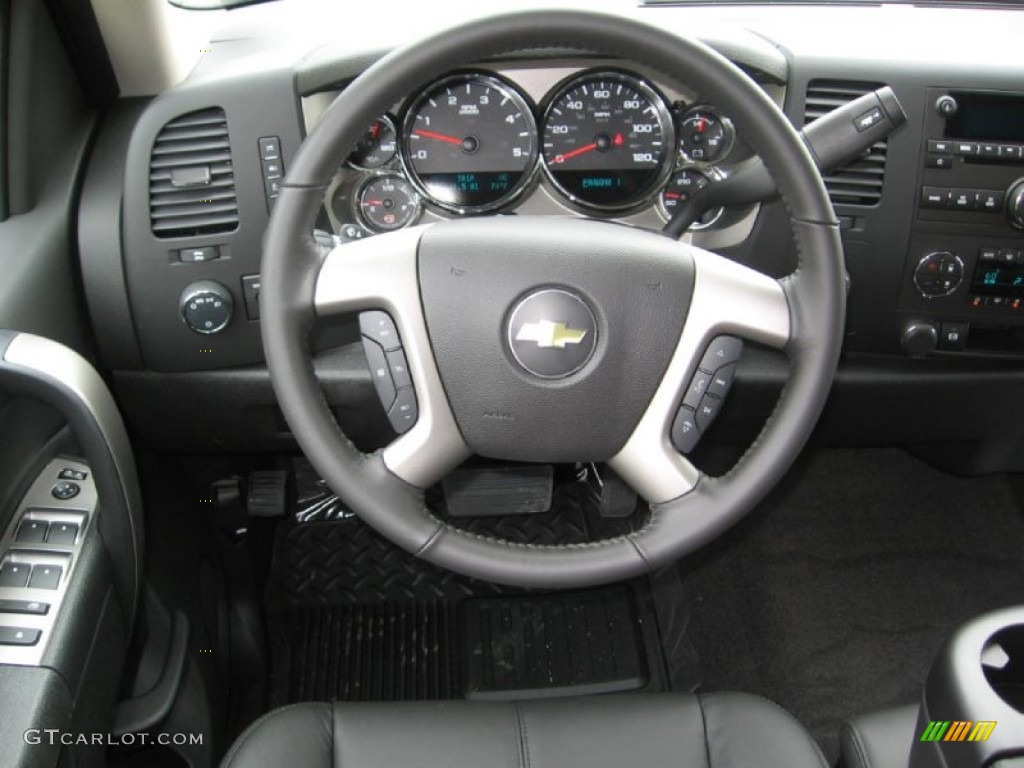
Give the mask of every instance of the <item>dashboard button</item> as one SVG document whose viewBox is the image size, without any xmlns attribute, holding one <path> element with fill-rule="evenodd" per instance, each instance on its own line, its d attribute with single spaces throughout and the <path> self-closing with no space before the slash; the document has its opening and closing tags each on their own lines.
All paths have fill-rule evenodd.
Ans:
<svg viewBox="0 0 1024 768">
<path fill-rule="evenodd" d="M 398 391 L 395 401 L 388 414 L 392 426 L 398 434 L 404 434 L 415 424 L 418 418 L 418 408 L 414 389 L 406 388 Z"/>
<path fill-rule="evenodd" d="M 261 137 L 258 141 L 261 161 L 269 161 L 280 160 L 281 156 L 279 137 Z"/>
<path fill-rule="evenodd" d="M 966 348 L 969 330 L 969 324 L 960 322 L 943 322 L 941 325 L 941 331 L 939 341 L 939 346 L 941 349 L 957 351 L 962 350 Z"/>
<path fill-rule="evenodd" d="M 973 142 L 955 142 L 954 147 L 955 154 L 968 157 L 975 156 L 978 151 L 978 145 Z"/>
<path fill-rule="evenodd" d="M 0 645 L 13 646 L 33 646 L 38 643 L 41 633 L 40 629 L 25 628 L 4 626 L 0 626 Z"/>
<path fill-rule="evenodd" d="M 1019 253 L 1016 249 L 1010 248 L 1003 248 L 999 250 L 998 257 L 998 262 L 1005 265 L 1015 265 L 1018 261 Z"/>
<path fill-rule="evenodd" d="M 199 247 L 182 249 L 178 251 L 178 261 L 186 263 L 200 263 L 215 260 L 220 257 L 219 246 L 205 246 Z"/>
<path fill-rule="evenodd" d="M 33 569 L 28 585 L 29 589 L 40 589 L 55 590 L 59 585 L 63 570 L 60 566 L 54 565 L 47 565 L 37 564 Z"/>
<path fill-rule="evenodd" d="M 951 207 L 957 210 L 973 210 L 976 206 L 976 200 L 974 190 L 968 189 L 956 188 L 951 190 Z"/>
<path fill-rule="evenodd" d="M 31 565 L 25 563 L 8 561 L 0 565 L 0 587 L 7 587 L 22 588 L 27 584 L 31 571 Z"/>
<path fill-rule="evenodd" d="M 944 209 L 949 207 L 950 195 L 950 190 L 947 188 L 924 186 L 921 192 L 921 207 L 933 209 Z"/>
<path fill-rule="evenodd" d="M 392 351 L 401 347 L 397 330 L 392 319 L 385 311 L 366 311 L 359 314 L 359 324 L 361 333 L 368 338 L 378 343 L 386 351 Z"/>
<path fill-rule="evenodd" d="M 982 190 L 978 192 L 978 209 L 990 212 L 1001 213 L 1004 204 L 1005 196 L 1004 191 L 992 190 Z"/>
<path fill-rule="evenodd" d="M 984 158 L 998 158 L 999 154 L 999 145 L 990 143 L 981 143 L 978 147 L 978 156 Z"/>
<path fill-rule="evenodd" d="M 708 394 L 720 398 L 725 398 L 732 384 L 734 378 L 736 367 L 735 363 L 723 367 L 715 373 L 708 388 Z"/>
<path fill-rule="evenodd" d="M 15 540 L 20 543 L 41 543 L 45 541 L 49 526 L 47 522 L 35 520 L 23 520 L 18 529 Z"/>
<path fill-rule="evenodd" d="M 396 388 L 389 371 L 387 359 L 383 350 L 375 341 L 364 337 L 363 345 L 370 373 L 377 393 L 386 411 L 390 408 L 395 400 Z"/>
<path fill-rule="evenodd" d="M 926 158 L 926 167 L 941 169 L 948 169 L 952 167 L 953 158 L 948 155 L 929 154 Z"/>
<path fill-rule="evenodd" d="M 678 411 L 672 426 L 671 435 L 672 443 L 680 453 L 688 453 L 693 450 L 700 439 L 701 433 L 697 425 L 695 411 L 686 407 L 682 407 Z"/>
<path fill-rule="evenodd" d="M 999 146 L 999 159 L 1009 162 L 1015 162 L 1022 159 L 1022 149 L 1024 149 L 1021 145 L 1016 145 L 1004 144 Z"/>
<path fill-rule="evenodd" d="M 998 261 L 998 256 L 999 250 L 994 247 L 983 247 L 979 249 L 979 261 L 983 263 L 992 263 Z"/>
<path fill-rule="evenodd" d="M 943 154 L 948 155 L 952 153 L 953 145 L 951 141 L 947 140 L 928 140 L 927 145 L 927 152 L 933 154 Z"/>
<path fill-rule="evenodd" d="M 694 375 L 690 382 L 689 386 L 683 400 L 683 406 L 694 409 L 698 406 L 701 400 L 708 390 L 711 382 L 712 374 L 704 371 L 698 370 Z"/>
</svg>

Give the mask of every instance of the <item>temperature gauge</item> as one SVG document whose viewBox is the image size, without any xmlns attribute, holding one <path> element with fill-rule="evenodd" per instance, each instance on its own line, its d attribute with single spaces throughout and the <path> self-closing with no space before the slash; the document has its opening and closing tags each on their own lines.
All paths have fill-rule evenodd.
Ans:
<svg viewBox="0 0 1024 768">
<path fill-rule="evenodd" d="M 690 169 L 686 169 L 674 173 L 659 197 L 659 207 L 666 220 L 670 220 L 679 205 L 683 204 L 696 192 L 711 183 L 712 179 L 704 173 Z M 708 211 L 697 221 L 690 226 L 690 231 L 705 229 L 716 223 L 723 213 L 723 208 L 719 207 Z"/>
<path fill-rule="evenodd" d="M 684 114 L 680 124 L 679 141 L 679 150 L 687 160 L 703 163 L 712 163 L 725 156 L 731 147 L 734 133 L 730 122 L 707 108 L 699 107 L 689 110 Z"/>
<path fill-rule="evenodd" d="M 357 144 L 349 159 L 350 164 L 360 169 L 374 169 L 382 167 L 395 157 L 397 150 L 397 140 L 395 127 L 388 116 L 383 116 L 374 122 Z"/>
<path fill-rule="evenodd" d="M 420 213 L 420 201 L 412 186 L 402 177 L 395 175 L 385 175 L 373 178 L 363 187 L 358 197 L 358 210 L 361 218 L 368 228 L 378 232 L 387 232 L 400 229 L 414 222 Z"/>
</svg>

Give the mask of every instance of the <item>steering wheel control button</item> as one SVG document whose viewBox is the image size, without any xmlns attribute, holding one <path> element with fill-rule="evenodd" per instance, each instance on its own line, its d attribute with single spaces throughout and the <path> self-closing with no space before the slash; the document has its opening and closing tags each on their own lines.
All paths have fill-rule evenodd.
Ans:
<svg viewBox="0 0 1024 768">
<path fill-rule="evenodd" d="M 697 425 L 702 433 L 706 431 L 718 415 L 722 405 L 722 401 L 707 394 L 702 400 L 696 411 L 696 419 Z"/>
<path fill-rule="evenodd" d="M 4 626 L 0 626 L 0 645 L 13 646 L 34 646 L 39 640 L 41 633 L 40 629 L 14 627 Z"/>
<path fill-rule="evenodd" d="M 706 372 L 698 370 L 690 382 L 688 389 L 683 401 L 683 405 L 692 409 L 696 409 L 702 399 L 707 392 L 711 383 L 712 375 Z"/>
<path fill-rule="evenodd" d="M 23 600 L 3 599 L 0 602 L 0 614 L 15 614 L 44 616 L 49 612 L 50 604 L 44 602 Z"/>
<path fill-rule="evenodd" d="M 392 351 L 401 348 L 399 336 L 393 320 L 385 311 L 367 311 L 359 314 L 359 324 L 362 335 L 380 345 L 384 351 Z"/>
<path fill-rule="evenodd" d="M 395 399 L 396 393 L 396 388 L 391 376 L 384 351 L 374 340 L 363 337 L 363 346 L 370 372 L 377 393 L 386 411 L 390 408 Z"/>
<path fill-rule="evenodd" d="M 683 406 L 678 411 L 672 427 L 671 436 L 672 443 L 679 452 L 685 454 L 693 450 L 696 446 L 701 436 L 701 431 L 698 426 L 694 409 Z"/>
<path fill-rule="evenodd" d="M 78 535 L 79 527 L 76 523 L 63 523 L 55 522 L 50 525 L 46 543 L 58 546 L 65 546 L 69 547 L 74 545 Z"/>
<path fill-rule="evenodd" d="M 85 481 L 88 477 L 88 473 L 84 471 L 71 468 L 63 468 L 58 474 L 58 479 L 65 480 L 71 480 L 81 482 Z"/>
<path fill-rule="evenodd" d="M 405 388 L 398 391 L 396 398 L 388 413 L 389 419 L 394 430 L 399 434 L 403 434 L 413 427 L 418 419 L 418 407 L 414 390 L 410 388 Z"/>
<path fill-rule="evenodd" d="M 55 499 L 62 500 L 69 500 L 79 495 L 81 488 L 77 483 L 66 481 L 61 481 L 54 485 L 51 490 L 51 494 Z"/>
<path fill-rule="evenodd" d="M 225 329 L 232 320 L 234 300 L 230 290 L 218 282 L 210 280 L 202 280 L 190 284 L 183 290 L 180 300 L 180 309 L 182 317 L 187 326 L 195 332 L 206 335 L 215 334 Z"/>
<path fill-rule="evenodd" d="M 738 361 L 743 349 L 743 344 L 741 340 L 735 337 L 727 336 L 719 336 L 711 341 L 701 361 L 699 368 L 708 373 L 714 373 L 724 366 Z"/>
<path fill-rule="evenodd" d="M 707 393 L 711 396 L 724 399 L 731 387 L 735 373 L 736 367 L 736 363 L 721 367 L 711 378 L 711 381 L 707 389 Z"/>
<path fill-rule="evenodd" d="M 408 388 L 412 387 L 412 382 L 406 359 L 403 351 L 399 349 L 387 353 L 386 356 L 388 369 L 395 386 L 397 389 Z"/>
<path fill-rule="evenodd" d="M 515 306 L 508 321 L 507 336 L 509 347 L 516 362 L 528 373 L 542 379 L 561 379 L 580 371 L 590 360 L 596 348 L 598 332 L 596 318 L 584 300 L 575 294 L 561 289 L 546 289 L 529 294 Z"/>
<path fill-rule="evenodd" d="M 15 540 L 20 543 L 44 543 L 49 526 L 45 521 L 31 520 L 23 520 L 18 529 Z"/>
<path fill-rule="evenodd" d="M 0 566 L 0 587 L 5 587 L 22 588 L 26 586 L 31 572 L 31 565 L 24 563 L 7 561 Z"/>
<path fill-rule="evenodd" d="M 34 567 L 28 583 L 28 588 L 54 590 L 58 588 L 63 571 L 62 567 L 55 565 L 43 565 L 39 564 Z"/>
</svg>

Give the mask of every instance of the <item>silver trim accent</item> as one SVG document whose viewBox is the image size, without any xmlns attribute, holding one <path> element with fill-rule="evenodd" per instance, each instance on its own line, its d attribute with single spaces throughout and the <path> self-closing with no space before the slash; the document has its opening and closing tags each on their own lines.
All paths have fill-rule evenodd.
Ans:
<svg viewBox="0 0 1024 768">
<path fill-rule="evenodd" d="M 0 626 L 41 630 L 40 640 L 34 646 L 18 646 L 0 645 L 0 664 L 39 666 L 51 639 L 53 629 L 85 540 L 93 524 L 98 498 L 90 467 L 80 461 L 57 458 L 47 464 L 19 504 L 0 542 L 0 560 L 46 565 L 58 565 L 64 570 L 56 590 L 9 587 L 0 587 L 0 599 L 47 603 L 50 607 L 46 615 L 26 615 L 0 612 Z M 73 522 L 79 524 L 79 533 L 73 546 L 61 546 L 44 543 L 21 543 L 14 540 L 22 519 L 45 520 L 49 522 Z M 82 489 L 74 499 L 64 501 L 54 498 L 50 492 L 58 480 L 58 472 L 66 467 L 89 473 L 85 481 L 75 481 Z"/>
<path fill-rule="evenodd" d="M 914 269 L 912 276 L 914 286 L 923 298 L 930 300 L 946 297 L 954 293 L 963 283 L 965 272 L 965 266 L 963 261 L 959 256 L 947 251 L 933 251 L 922 257 Z M 930 294 L 920 287 L 918 280 L 918 274 L 922 266 L 930 259 L 935 256 L 946 256 L 950 256 L 958 263 L 960 270 L 960 276 L 955 285 L 947 291 L 940 293 Z"/>
<path fill-rule="evenodd" d="M 106 384 L 89 362 L 70 348 L 47 338 L 23 333 L 12 339 L 4 355 L 5 362 L 32 371 L 40 378 L 71 391 L 88 410 L 102 435 L 112 458 L 126 506 L 132 539 L 135 544 L 141 542 L 141 535 L 135 528 L 135 520 L 142 520 L 142 496 L 132 449 L 120 412 Z M 133 583 L 140 589 L 143 582 L 141 570 L 141 553 L 135 552 L 133 567 Z"/>
<path fill-rule="evenodd" d="M 574 205 L 586 211 L 607 212 L 622 212 L 635 210 L 648 204 L 653 196 L 658 196 L 676 165 L 677 141 L 674 122 L 665 99 L 652 83 L 635 74 L 623 71 L 596 69 L 591 69 L 578 72 L 554 86 L 545 98 L 546 102 L 538 128 L 539 162 L 548 181 L 557 192 Z M 646 188 L 625 203 L 610 205 L 600 205 L 582 199 L 565 188 L 555 177 L 556 171 L 552 170 L 545 155 L 544 147 L 546 127 L 552 112 L 558 102 L 571 90 L 583 82 L 597 79 L 607 79 L 626 84 L 649 99 L 656 112 L 657 119 L 661 128 L 664 153 L 658 172 Z"/>
<path fill-rule="evenodd" d="M 607 463 L 650 504 L 664 503 L 685 495 L 695 487 L 700 477 L 699 471 L 673 447 L 669 433 L 686 387 L 711 339 L 719 335 L 732 334 L 782 349 L 789 340 L 791 328 L 789 304 L 781 285 L 772 278 L 700 248 L 682 243 L 678 246 L 694 260 L 695 280 L 688 316 L 666 373 L 636 428 L 622 449 Z"/>
<path fill-rule="evenodd" d="M 348 243 L 334 248 L 323 260 L 313 296 L 315 310 L 321 316 L 360 310 L 381 309 L 389 312 L 397 325 L 413 381 L 419 410 L 418 420 L 411 430 L 398 438 L 383 450 L 384 463 L 392 473 L 413 485 L 422 488 L 430 486 L 471 455 L 452 414 L 433 356 L 420 299 L 417 263 L 418 244 L 427 224 Z"/>
<path fill-rule="evenodd" d="M 518 86 L 494 72 L 486 71 L 473 71 L 442 77 L 416 94 L 406 107 L 399 139 L 399 157 L 402 169 L 409 181 L 423 199 L 443 210 L 461 215 L 486 213 L 505 207 L 517 200 L 530 185 L 536 174 L 536 170 L 541 156 L 539 135 L 533 108 Z M 475 206 L 459 206 L 439 200 L 433 196 L 422 182 L 409 154 L 408 142 L 411 128 L 419 108 L 443 87 L 453 82 L 462 83 L 481 83 L 502 93 L 515 103 L 529 124 L 523 128 L 530 133 L 532 152 L 524 164 L 521 178 L 514 187 L 492 202 Z"/>
</svg>

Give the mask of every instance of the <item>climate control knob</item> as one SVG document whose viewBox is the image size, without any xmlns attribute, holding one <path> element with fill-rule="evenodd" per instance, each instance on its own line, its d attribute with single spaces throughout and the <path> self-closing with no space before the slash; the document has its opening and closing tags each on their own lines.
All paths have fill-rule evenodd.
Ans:
<svg viewBox="0 0 1024 768">
<path fill-rule="evenodd" d="M 927 298 L 937 298 L 951 294 L 957 289 L 963 280 L 964 266 L 962 259 L 958 256 L 946 251 L 930 253 L 920 260 L 914 272 L 913 277 L 915 286 L 922 295 Z"/>
<path fill-rule="evenodd" d="M 1020 229 L 1024 229 L 1024 179 L 1019 179 L 1008 189 L 1006 200 L 1006 215 L 1012 225 Z"/>
<path fill-rule="evenodd" d="M 232 319 L 234 303 L 231 291 L 217 281 L 203 280 L 189 284 L 183 291 L 180 300 L 180 309 L 183 320 L 190 329 L 200 334 L 215 334 L 225 329 Z"/>
</svg>

